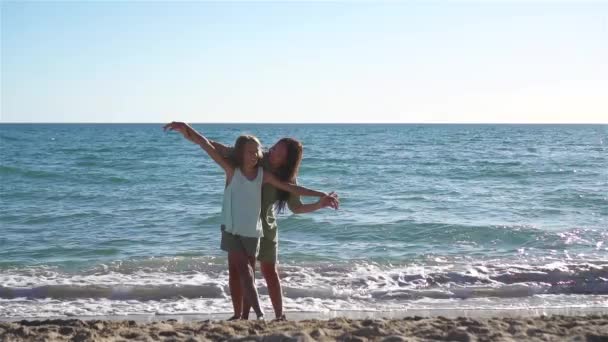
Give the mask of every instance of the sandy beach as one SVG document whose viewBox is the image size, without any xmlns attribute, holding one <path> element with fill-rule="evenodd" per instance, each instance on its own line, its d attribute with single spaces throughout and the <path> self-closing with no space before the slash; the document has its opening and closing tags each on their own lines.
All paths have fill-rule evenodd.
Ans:
<svg viewBox="0 0 608 342">
<path fill-rule="evenodd" d="M 501 317 L 478 319 L 467 318 L 423 317 L 416 316 L 399 319 L 369 319 L 357 320 L 344 318 L 279 322 L 241 321 L 236 322 L 216 321 L 180 322 L 176 320 L 170 320 L 150 322 L 99 320 L 60 319 L 52 320 L 0 322 L 0 341 L 120 341 L 125 340 L 148 341 L 219 341 L 223 340 L 244 341 L 384 341 L 427 341 L 431 340 L 466 341 L 608 341 L 608 315 L 566 316 L 555 315 L 539 317 Z"/>
</svg>

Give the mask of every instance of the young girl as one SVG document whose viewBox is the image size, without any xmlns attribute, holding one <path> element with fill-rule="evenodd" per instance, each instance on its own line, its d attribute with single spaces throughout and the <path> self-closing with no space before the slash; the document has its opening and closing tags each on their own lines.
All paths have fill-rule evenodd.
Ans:
<svg viewBox="0 0 608 342">
<path fill-rule="evenodd" d="M 263 319 L 264 315 L 259 303 L 259 298 L 254 280 L 255 260 L 259 246 L 259 238 L 263 236 L 260 218 L 261 204 L 261 192 L 263 183 L 268 183 L 279 189 L 302 196 L 324 197 L 328 194 L 292 184 L 281 182 L 271 173 L 264 172 L 262 167 L 258 165 L 261 158 L 261 145 L 258 139 L 252 136 L 241 136 L 236 140 L 233 160 L 226 159 L 216 150 L 208 139 L 201 135 L 196 141 L 208 154 L 214 161 L 224 169 L 226 176 L 226 182 L 222 210 L 222 235 L 221 248 L 228 252 L 229 272 L 237 272 L 239 276 L 241 289 L 247 303 L 251 305 L 256 313 L 258 319 Z M 163 129 L 182 131 L 181 123 L 170 123 Z M 235 292 L 231 287 L 231 293 Z"/>
</svg>

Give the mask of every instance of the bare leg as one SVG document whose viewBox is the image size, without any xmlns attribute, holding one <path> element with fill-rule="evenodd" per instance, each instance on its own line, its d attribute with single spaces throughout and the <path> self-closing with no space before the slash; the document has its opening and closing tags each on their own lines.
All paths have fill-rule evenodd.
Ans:
<svg viewBox="0 0 608 342">
<path fill-rule="evenodd" d="M 249 316 L 249 313 L 251 309 L 251 304 L 246 298 L 244 299 L 243 310 L 241 316 L 243 319 L 247 320 Z M 252 268 L 253 270 L 254 280 L 255 282 L 255 270 L 256 266 L 255 259 L 254 257 L 249 257 L 248 263 Z"/>
<path fill-rule="evenodd" d="M 262 317 L 264 314 L 260 306 L 259 302 L 259 298 L 255 284 L 254 270 L 250 262 L 251 260 L 255 261 L 253 257 L 251 259 L 245 254 L 241 252 L 233 252 L 238 259 L 237 268 L 240 274 L 240 278 L 243 289 L 244 297 L 248 299 L 252 306 L 258 317 Z"/>
<path fill-rule="evenodd" d="M 234 316 L 230 319 L 238 319 L 242 317 L 241 315 L 243 304 L 243 298 L 242 287 L 237 266 L 238 261 L 236 257 L 229 252 L 228 258 L 229 266 L 229 285 L 234 312 Z"/>
<path fill-rule="evenodd" d="M 275 314 L 276 319 L 283 319 L 283 305 L 282 290 L 280 280 L 278 273 L 278 268 L 276 264 L 267 262 L 261 262 L 261 271 L 267 283 L 268 291 L 273 307 Z"/>
</svg>

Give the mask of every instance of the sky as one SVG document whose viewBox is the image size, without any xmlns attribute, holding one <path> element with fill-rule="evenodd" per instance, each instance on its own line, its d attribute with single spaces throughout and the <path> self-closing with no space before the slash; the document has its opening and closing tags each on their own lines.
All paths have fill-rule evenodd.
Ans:
<svg viewBox="0 0 608 342">
<path fill-rule="evenodd" d="M 581 2 L 573 1 L 482 1 L 324 2 L 159 2 L 129 1 L 41 2 L 1 1 L 0 122 L 188 122 L 309 123 L 608 123 L 608 1 Z"/>
</svg>

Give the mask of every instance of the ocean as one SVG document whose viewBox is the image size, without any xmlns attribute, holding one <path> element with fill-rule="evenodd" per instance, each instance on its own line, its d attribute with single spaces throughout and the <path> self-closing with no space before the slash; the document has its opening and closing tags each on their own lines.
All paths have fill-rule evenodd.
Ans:
<svg viewBox="0 0 608 342">
<path fill-rule="evenodd" d="M 255 134 L 267 148 L 286 135 L 304 143 L 304 157 L 298 178 L 300 184 L 323 191 L 336 191 L 341 197 L 341 209 L 296 215 L 287 212 L 279 216 L 279 255 L 286 313 L 403 312 L 410 310 L 551 310 L 569 308 L 608 308 L 608 125 L 383 125 L 194 124 L 194 128 L 212 139 L 231 145 L 241 133 Z M 230 314 L 232 309 L 228 290 L 226 255 L 219 249 L 221 204 L 224 181 L 223 171 L 198 147 L 176 133 L 164 133 L 160 124 L 0 124 L 0 317 L 10 319 L 24 317 Z M 273 317 L 265 282 L 258 272 L 257 283 L 265 312 Z"/>
</svg>

